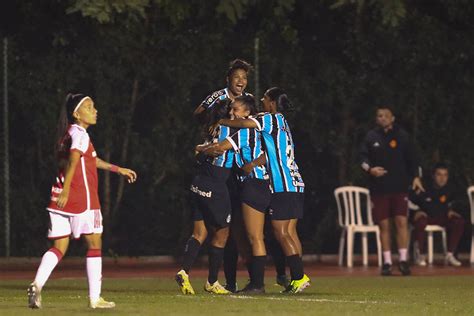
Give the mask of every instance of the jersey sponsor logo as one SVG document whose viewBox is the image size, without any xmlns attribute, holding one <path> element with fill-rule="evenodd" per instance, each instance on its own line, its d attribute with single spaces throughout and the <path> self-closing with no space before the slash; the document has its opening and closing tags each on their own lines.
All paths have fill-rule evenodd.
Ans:
<svg viewBox="0 0 474 316">
<path fill-rule="evenodd" d="M 390 141 L 389 146 L 394 149 L 395 148 L 396 148 L 398 144 L 396 140 L 394 139 Z"/>
<path fill-rule="evenodd" d="M 447 199 L 446 195 L 443 195 L 439 197 L 439 201 L 444 204 L 445 202 L 446 204 Z"/>
<path fill-rule="evenodd" d="M 210 198 L 212 197 L 212 191 L 207 192 L 205 191 L 200 190 L 197 186 L 191 185 L 191 186 L 190 190 L 194 193 L 195 193 L 203 197 Z"/>
</svg>

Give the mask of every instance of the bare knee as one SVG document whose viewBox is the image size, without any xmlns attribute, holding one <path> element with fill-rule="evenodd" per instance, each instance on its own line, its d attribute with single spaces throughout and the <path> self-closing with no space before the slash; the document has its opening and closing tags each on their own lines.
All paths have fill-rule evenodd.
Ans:
<svg viewBox="0 0 474 316">
<path fill-rule="evenodd" d="M 101 234 L 92 234 L 90 235 L 85 235 L 85 239 L 88 247 L 88 249 L 101 249 L 102 247 L 102 243 Z"/>
<path fill-rule="evenodd" d="M 212 240 L 212 245 L 219 248 L 224 248 L 226 244 L 229 234 L 229 228 L 227 227 L 228 228 L 223 228 L 216 230 Z"/>
<path fill-rule="evenodd" d="M 65 237 L 67 238 L 63 238 L 55 240 L 54 239 L 53 247 L 57 249 L 58 249 L 64 256 L 68 248 L 69 242 L 69 237 Z"/>
<path fill-rule="evenodd" d="M 192 237 L 199 241 L 201 245 L 202 244 L 205 242 L 205 241 L 208 235 L 208 232 L 203 221 L 197 221 L 194 223 L 194 227 Z"/>
</svg>

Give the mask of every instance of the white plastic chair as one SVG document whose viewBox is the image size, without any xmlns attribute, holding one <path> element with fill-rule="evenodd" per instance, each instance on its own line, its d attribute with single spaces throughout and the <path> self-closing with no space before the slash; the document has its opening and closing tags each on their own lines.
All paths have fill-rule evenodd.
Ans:
<svg viewBox="0 0 474 316">
<path fill-rule="evenodd" d="M 444 227 L 436 225 L 427 225 L 425 229 L 425 232 L 427 232 L 428 236 L 427 240 L 428 244 L 427 246 L 428 250 L 428 263 L 431 264 L 433 263 L 433 255 L 434 251 L 433 240 L 433 233 L 438 232 L 442 234 L 442 238 L 443 252 L 445 256 L 447 252 L 447 243 L 446 230 Z"/>
<path fill-rule="evenodd" d="M 468 198 L 469 196 L 470 208 L 471 221 L 472 229 L 471 247 L 470 258 L 470 263 L 473 264 L 474 264 L 474 186 L 470 186 L 467 190 Z"/>
<path fill-rule="evenodd" d="M 447 251 L 447 239 L 446 230 L 444 227 L 437 225 L 427 225 L 425 228 L 425 232 L 428 234 L 427 239 L 428 261 L 429 265 L 433 263 L 434 251 L 434 239 L 433 234 L 436 233 L 441 233 L 442 237 L 443 254 L 446 255 Z M 415 211 L 419 209 L 419 207 L 415 204 L 410 201 L 409 202 L 409 206 L 410 210 L 414 210 Z"/>
<path fill-rule="evenodd" d="M 353 186 L 345 186 L 336 189 L 334 193 L 337 204 L 339 224 L 342 230 L 339 247 L 339 264 L 341 267 L 343 263 L 344 245 L 347 234 L 347 267 L 353 267 L 353 246 L 355 233 L 362 233 L 362 241 L 363 265 L 368 266 L 368 233 L 376 233 L 378 264 L 380 267 L 382 263 L 380 233 L 379 227 L 373 223 L 371 209 L 371 203 L 369 190 L 365 188 Z M 365 200 L 365 223 L 362 214 L 362 207 L 361 202 Z"/>
</svg>

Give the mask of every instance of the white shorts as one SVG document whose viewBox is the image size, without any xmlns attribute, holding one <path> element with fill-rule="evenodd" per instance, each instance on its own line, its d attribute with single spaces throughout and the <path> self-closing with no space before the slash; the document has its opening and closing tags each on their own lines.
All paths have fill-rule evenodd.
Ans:
<svg viewBox="0 0 474 316">
<path fill-rule="evenodd" d="M 75 239 L 79 239 L 82 234 L 99 234 L 103 232 L 102 219 L 102 215 L 100 210 L 88 210 L 80 214 L 74 215 L 65 215 L 49 211 L 50 219 L 50 227 L 48 233 L 48 239 L 57 239 L 71 236 Z"/>
</svg>

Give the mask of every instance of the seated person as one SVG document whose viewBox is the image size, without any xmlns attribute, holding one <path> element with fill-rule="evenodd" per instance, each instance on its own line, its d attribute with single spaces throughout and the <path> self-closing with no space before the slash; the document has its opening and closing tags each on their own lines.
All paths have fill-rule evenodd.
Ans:
<svg viewBox="0 0 474 316">
<path fill-rule="evenodd" d="M 414 232 L 414 236 L 418 244 L 420 255 L 417 260 L 417 264 L 421 266 L 426 266 L 425 253 L 425 244 L 426 236 L 425 227 L 428 225 L 437 225 L 447 228 L 448 246 L 445 260 L 447 264 L 454 266 L 460 266 L 461 262 L 457 260 L 454 255 L 464 229 L 465 222 L 461 215 L 454 210 L 455 205 L 453 192 L 448 184 L 449 174 L 447 165 L 438 162 L 433 170 L 431 183 L 425 187 L 425 191 L 418 194 L 414 192 L 410 192 L 410 202 L 416 206 L 416 209 L 413 218 Z"/>
</svg>

